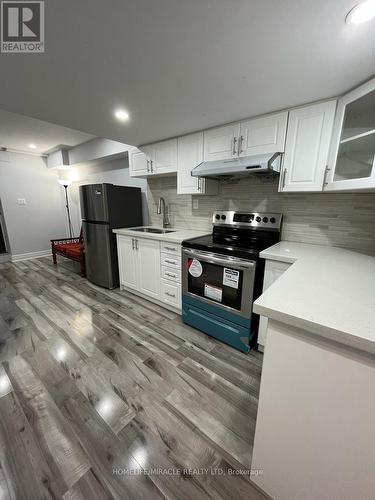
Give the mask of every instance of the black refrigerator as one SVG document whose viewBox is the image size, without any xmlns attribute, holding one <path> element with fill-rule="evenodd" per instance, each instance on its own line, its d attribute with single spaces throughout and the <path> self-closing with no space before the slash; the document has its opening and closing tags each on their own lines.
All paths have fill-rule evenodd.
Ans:
<svg viewBox="0 0 375 500">
<path fill-rule="evenodd" d="M 119 287 L 119 280 L 116 237 L 112 230 L 117 228 L 142 226 L 142 197 L 140 188 L 120 186 L 105 183 L 80 186 L 80 201 L 82 221 L 82 229 L 85 248 L 86 272 L 88 280 L 97 285 L 111 289 Z"/>
</svg>

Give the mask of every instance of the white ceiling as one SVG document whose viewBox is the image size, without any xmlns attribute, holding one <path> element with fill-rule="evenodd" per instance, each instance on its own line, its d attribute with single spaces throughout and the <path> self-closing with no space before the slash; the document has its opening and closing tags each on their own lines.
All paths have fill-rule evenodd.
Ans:
<svg viewBox="0 0 375 500">
<path fill-rule="evenodd" d="M 72 147 L 94 138 L 94 136 L 64 127 L 45 122 L 40 120 L 2 110 L 0 110 L 0 147 L 5 147 L 9 149 L 14 149 L 31 153 L 44 153 L 61 145 Z M 35 145 L 36 149 L 29 149 L 30 142 Z"/>
<path fill-rule="evenodd" d="M 375 20 L 360 26 L 345 25 L 345 16 L 358 0 L 111 0 L 47 0 L 46 5 L 46 54 L 0 54 L 0 107 L 118 141 L 136 145 L 283 108 L 339 94 L 372 76 L 375 71 Z M 133 117 L 127 125 L 121 124 L 113 119 L 112 112 L 118 106 L 125 106 Z"/>
</svg>

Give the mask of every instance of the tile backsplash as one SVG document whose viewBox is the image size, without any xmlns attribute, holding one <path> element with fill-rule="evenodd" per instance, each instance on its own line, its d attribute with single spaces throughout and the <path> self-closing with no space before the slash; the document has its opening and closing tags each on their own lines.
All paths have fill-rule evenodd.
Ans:
<svg viewBox="0 0 375 500">
<path fill-rule="evenodd" d="M 284 215 L 282 235 L 283 240 L 325 245 L 338 246 L 352 249 L 375 256 L 375 193 L 314 193 L 282 194 L 277 191 L 278 178 L 265 178 L 254 176 L 230 182 L 220 180 L 218 196 L 205 196 L 177 195 L 177 184 L 176 177 L 154 178 L 148 180 L 148 205 L 151 224 L 161 225 L 161 216 L 156 215 L 156 206 L 159 196 L 163 196 L 168 204 L 172 226 L 179 228 L 186 228 L 210 231 L 212 214 L 215 209 L 274 212 L 280 212 Z M 198 200 L 198 208 L 193 210 L 193 200 Z"/>
</svg>

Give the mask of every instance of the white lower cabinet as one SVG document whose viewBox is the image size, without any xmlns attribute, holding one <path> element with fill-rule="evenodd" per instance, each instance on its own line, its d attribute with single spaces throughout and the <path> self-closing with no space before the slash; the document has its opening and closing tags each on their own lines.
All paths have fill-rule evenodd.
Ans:
<svg viewBox="0 0 375 500">
<path fill-rule="evenodd" d="M 168 304 L 177 308 L 181 308 L 181 283 L 173 283 L 165 279 L 161 279 L 161 297 L 162 301 Z"/>
<path fill-rule="evenodd" d="M 150 297 L 158 299 L 160 295 L 160 242 L 156 240 L 117 235 L 120 282 L 121 285 L 139 292 Z"/>
<path fill-rule="evenodd" d="M 135 249 L 135 240 L 134 238 L 117 235 L 117 241 L 118 259 L 119 269 L 120 285 L 136 290 L 138 289 L 138 274 L 137 270 L 138 266 L 138 255 Z"/>
<path fill-rule="evenodd" d="M 140 292 L 153 298 L 158 299 L 160 295 L 160 242 L 155 240 L 139 238 L 140 239 L 136 239 L 136 250 L 138 257 L 138 288 Z"/>
<path fill-rule="evenodd" d="M 152 299 L 176 310 L 181 310 L 181 246 L 177 244 L 161 242 L 159 240 L 144 238 L 119 235 L 118 233 L 117 238 L 120 284 L 124 288 L 132 290 L 138 294 Z"/>
<path fill-rule="evenodd" d="M 263 287 L 263 293 L 292 265 L 289 263 L 271 260 L 266 260 Z M 268 318 L 261 316 L 260 317 L 258 335 L 258 343 L 262 351 L 266 343 L 266 338 L 268 322 Z"/>
<path fill-rule="evenodd" d="M 162 242 L 161 245 L 161 277 L 162 275 L 161 284 L 161 301 L 180 310 L 182 309 L 181 300 L 181 245 L 173 245 Z"/>
<path fill-rule="evenodd" d="M 179 269 L 173 269 L 162 265 L 161 269 L 162 269 L 161 275 L 163 279 L 176 282 L 181 284 L 181 270 Z"/>
<path fill-rule="evenodd" d="M 175 255 L 162 252 L 161 257 L 161 262 L 162 266 L 166 266 L 175 269 L 181 269 L 181 259 L 180 255 Z"/>
</svg>

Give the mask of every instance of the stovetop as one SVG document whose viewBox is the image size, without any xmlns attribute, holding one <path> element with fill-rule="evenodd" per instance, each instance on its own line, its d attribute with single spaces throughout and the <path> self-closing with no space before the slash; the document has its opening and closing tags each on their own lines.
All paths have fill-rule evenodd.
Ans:
<svg viewBox="0 0 375 500">
<path fill-rule="evenodd" d="M 228 211 L 216 211 L 213 216 L 213 234 L 183 241 L 182 246 L 188 248 L 204 251 L 233 256 L 250 260 L 255 260 L 259 258 L 259 253 L 265 249 L 280 241 L 282 214 L 269 214 L 251 213 Z"/>
</svg>

